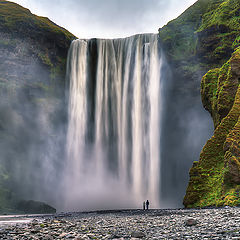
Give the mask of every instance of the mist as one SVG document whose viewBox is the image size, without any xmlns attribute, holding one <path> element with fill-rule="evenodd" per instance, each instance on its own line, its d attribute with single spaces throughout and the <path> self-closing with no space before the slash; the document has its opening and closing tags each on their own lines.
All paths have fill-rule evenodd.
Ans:
<svg viewBox="0 0 240 240">
<path fill-rule="evenodd" d="M 15 2 L 31 10 L 35 14 L 47 17 L 57 24 L 65 28 L 79 38 L 116 38 L 129 36 L 138 33 L 157 33 L 158 29 L 164 25 L 169 21 L 177 17 L 185 10 L 193 4 L 197 0 L 182 0 L 180 3 L 179 0 L 106 0 L 102 1 L 96 0 L 50 0 L 52 1 L 44 0 L 12 0 Z"/>
</svg>

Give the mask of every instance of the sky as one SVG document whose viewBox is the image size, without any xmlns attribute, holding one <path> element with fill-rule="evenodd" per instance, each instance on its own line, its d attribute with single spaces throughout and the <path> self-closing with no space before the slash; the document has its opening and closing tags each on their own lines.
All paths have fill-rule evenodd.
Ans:
<svg viewBox="0 0 240 240">
<path fill-rule="evenodd" d="M 157 33 L 159 27 L 161 27 L 171 20 L 177 17 L 186 9 L 193 4 L 197 0 L 50 0 L 11 0 L 29 9 L 34 14 L 47 17 L 57 24 L 65 28 L 79 38 L 115 38 L 124 37 L 140 33 L 148 33 L 150 32 Z"/>
</svg>

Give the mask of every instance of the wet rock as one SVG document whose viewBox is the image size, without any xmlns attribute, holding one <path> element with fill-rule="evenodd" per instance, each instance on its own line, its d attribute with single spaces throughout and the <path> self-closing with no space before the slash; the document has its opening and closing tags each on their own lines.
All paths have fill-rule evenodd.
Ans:
<svg viewBox="0 0 240 240">
<path fill-rule="evenodd" d="M 58 236 L 61 238 L 63 238 L 69 234 L 67 233 L 62 233 Z"/>
<path fill-rule="evenodd" d="M 144 238 L 146 235 L 142 232 L 133 232 L 131 235 L 131 237 L 136 238 Z"/>
<path fill-rule="evenodd" d="M 198 223 L 196 219 L 190 218 L 191 219 L 187 219 L 185 223 L 187 226 L 194 226 L 198 224 L 196 223 Z"/>
<path fill-rule="evenodd" d="M 35 214 L 38 213 L 42 214 L 51 213 L 56 213 L 56 209 L 49 205 L 45 203 L 37 201 L 29 200 L 30 201 L 21 200 L 23 201 L 19 201 L 16 206 L 16 210 L 21 211 L 27 214 L 31 213 Z"/>
<path fill-rule="evenodd" d="M 33 234 L 39 233 L 40 231 L 40 229 L 32 229 L 31 232 Z"/>
</svg>

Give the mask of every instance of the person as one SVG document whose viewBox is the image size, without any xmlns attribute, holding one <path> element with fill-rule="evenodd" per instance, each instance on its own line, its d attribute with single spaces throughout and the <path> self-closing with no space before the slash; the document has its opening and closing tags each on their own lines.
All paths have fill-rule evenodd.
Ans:
<svg viewBox="0 0 240 240">
<path fill-rule="evenodd" d="M 145 205 L 146 207 L 145 202 L 145 200 L 143 203 L 143 210 L 145 210 Z"/>
<path fill-rule="evenodd" d="M 149 201 L 147 199 L 146 204 L 146 208 L 148 211 L 149 207 Z"/>
</svg>

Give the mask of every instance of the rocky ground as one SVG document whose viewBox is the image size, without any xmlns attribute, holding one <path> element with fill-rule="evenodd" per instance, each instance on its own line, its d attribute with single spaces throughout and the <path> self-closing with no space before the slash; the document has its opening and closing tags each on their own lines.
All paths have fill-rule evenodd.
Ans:
<svg viewBox="0 0 240 240">
<path fill-rule="evenodd" d="M 10 221 L 5 217 L 0 217 L 0 239 L 42 239 L 46 240 L 55 239 L 145 239 L 240 239 L 240 208 L 233 208 L 227 207 L 220 209 L 186 210 L 149 210 L 147 211 L 137 210 L 102 211 L 85 213 L 73 213 L 39 216 L 22 216 L 19 218 L 15 218 Z"/>
</svg>

